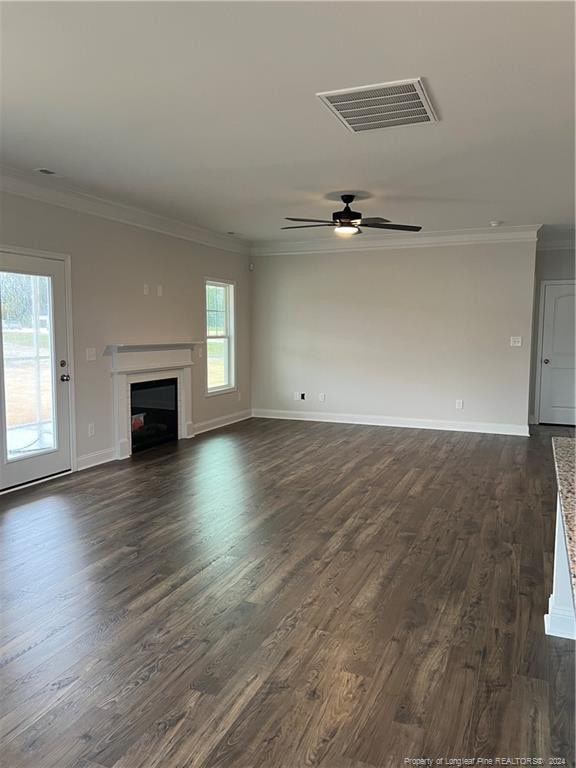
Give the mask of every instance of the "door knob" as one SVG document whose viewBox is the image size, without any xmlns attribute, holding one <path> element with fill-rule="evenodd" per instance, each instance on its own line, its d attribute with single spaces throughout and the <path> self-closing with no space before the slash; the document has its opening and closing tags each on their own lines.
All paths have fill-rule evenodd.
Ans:
<svg viewBox="0 0 576 768">
<path fill-rule="evenodd" d="M 546 357 L 543 361 L 543 363 L 547 365 L 548 363 L 549 365 L 550 360 L 547 358 Z"/>
<path fill-rule="evenodd" d="M 59 377 L 62 382 L 66 382 L 70 381 L 70 377 L 71 378 L 69 374 L 63 374 Z"/>
</svg>

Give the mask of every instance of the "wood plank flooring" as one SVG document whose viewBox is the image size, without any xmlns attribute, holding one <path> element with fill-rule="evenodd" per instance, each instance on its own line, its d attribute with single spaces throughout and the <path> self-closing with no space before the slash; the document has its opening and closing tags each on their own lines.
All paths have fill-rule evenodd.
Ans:
<svg viewBox="0 0 576 768">
<path fill-rule="evenodd" d="M 549 437 L 569 430 L 538 428 L 532 438 L 253 419 L 238 425 L 1 497 L 0 732 L 2 765 L 17 768 L 374 768 L 405 765 L 404 758 L 523 757 L 560 758 L 573 765 L 574 644 L 544 636 L 543 625 L 551 583 L 556 488 Z"/>
</svg>

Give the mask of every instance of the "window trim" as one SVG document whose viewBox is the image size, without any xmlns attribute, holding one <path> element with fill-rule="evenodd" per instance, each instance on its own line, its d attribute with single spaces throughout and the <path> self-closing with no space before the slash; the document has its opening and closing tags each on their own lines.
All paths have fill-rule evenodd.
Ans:
<svg viewBox="0 0 576 768">
<path fill-rule="evenodd" d="M 236 281 L 230 279 L 209 277 L 204 277 L 204 291 L 203 300 L 205 353 L 204 368 L 204 397 L 210 397 L 237 392 L 237 369 L 236 336 L 237 321 L 236 312 L 236 298 L 237 286 Z M 232 288 L 232 308 L 228 307 L 228 319 L 229 327 L 227 336 L 208 337 L 207 306 L 207 288 L 209 284 L 226 287 L 228 289 Z M 208 389 L 208 344 L 209 338 L 227 338 L 229 342 L 229 370 L 231 374 L 232 383 L 225 386 Z M 227 300 L 230 304 L 230 290 L 227 291 Z"/>
</svg>

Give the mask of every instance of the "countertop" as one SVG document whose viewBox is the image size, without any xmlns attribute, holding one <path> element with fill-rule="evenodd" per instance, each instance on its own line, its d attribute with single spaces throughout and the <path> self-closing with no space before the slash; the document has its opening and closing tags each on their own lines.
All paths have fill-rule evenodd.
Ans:
<svg viewBox="0 0 576 768">
<path fill-rule="evenodd" d="M 567 437 L 554 437 L 552 439 L 560 506 L 563 517 L 573 593 L 576 602 L 576 489 L 575 485 L 576 467 L 576 439 Z"/>
</svg>

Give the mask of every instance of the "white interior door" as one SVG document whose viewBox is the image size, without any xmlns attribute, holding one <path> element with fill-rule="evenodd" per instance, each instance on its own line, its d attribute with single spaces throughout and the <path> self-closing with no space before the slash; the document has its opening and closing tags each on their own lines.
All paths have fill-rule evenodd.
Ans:
<svg viewBox="0 0 576 768">
<path fill-rule="evenodd" d="M 575 283 L 545 285 L 542 339 L 539 422 L 544 423 L 572 425 L 576 423 L 575 358 Z"/>
<path fill-rule="evenodd" d="M 70 410 L 70 384 L 66 314 L 66 294 L 65 263 L 61 260 L 0 252 L 0 488 L 5 489 L 71 469 Z"/>
</svg>

